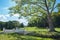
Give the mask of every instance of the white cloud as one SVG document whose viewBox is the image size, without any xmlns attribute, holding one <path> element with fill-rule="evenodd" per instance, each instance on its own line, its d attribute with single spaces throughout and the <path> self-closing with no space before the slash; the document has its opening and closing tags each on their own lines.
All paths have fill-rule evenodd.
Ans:
<svg viewBox="0 0 60 40">
<path fill-rule="evenodd" d="M 14 14 L 11 18 L 10 14 L 2 15 L 0 13 L 0 21 L 5 21 L 14 20 L 18 20 L 19 14 Z"/>
<path fill-rule="evenodd" d="M 19 14 L 14 14 L 13 16 L 15 17 L 19 17 Z"/>
<path fill-rule="evenodd" d="M 24 17 L 23 19 L 19 19 L 16 21 L 20 21 L 19 22 L 24 24 L 25 26 L 29 23 L 28 22 Z"/>
<path fill-rule="evenodd" d="M 9 17 L 10 17 L 10 14 L 8 14 L 4 16 Z"/>
<path fill-rule="evenodd" d="M 20 14 L 14 14 L 12 18 L 10 15 L 11 14 L 7 14 L 5 15 L 0 15 L 0 21 L 7 22 L 5 21 L 9 21 L 12 20 L 10 21 L 14 20 L 19 21 L 19 22 L 24 24 L 25 25 L 29 24 L 28 23 L 27 20 L 23 18 L 24 19 L 18 19 L 19 15 Z"/>
<path fill-rule="evenodd" d="M 6 17 L 4 15 L 0 15 L 0 21 L 8 21 Z"/>
</svg>

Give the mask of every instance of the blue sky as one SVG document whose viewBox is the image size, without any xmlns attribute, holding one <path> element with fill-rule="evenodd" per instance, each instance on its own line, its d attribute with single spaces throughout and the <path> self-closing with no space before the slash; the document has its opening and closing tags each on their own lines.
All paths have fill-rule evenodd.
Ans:
<svg viewBox="0 0 60 40">
<path fill-rule="evenodd" d="M 0 14 L 8 14 L 8 10 L 9 12 L 8 8 L 15 5 L 15 3 L 10 0 L 0 0 Z"/>
<path fill-rule="evenodd" d="M 13 3 L 12 0 L 0 0 L 0 21 L 4 21 L 5 22 L 11 20 L 16 20 L 22 23 L 22 22 L 26 25 L 27 24 L 25 19 L 24 18 L 22 19 L 18 19 L 19 15 L 20 14 L 15 14 L 15 15 L 11 17 L 9 13 L 8 15 L 9 11 L 8 8 L 9 8 L 16 5 L 14 1 Z"/>
<path fill-rule="evenodd" d="M 15 4 L 15 3 L 10 0 L 0 0 L 0 21 L 5 21 L 14 20 L 18 20 L 19 21 L 20 20 L 22 22 L 27 22 L 23 20 L 25 18 L 21 19 L 18 19 L 19 15 L 17 14 L 16 14 L 12 17 L 10 17 L 8 13 L 9 13 L 9 12 L 8 8 L 16 5 Z M 57 3 L 60 3 L 60 0 L 57 0 Z M 55 11 L 57 11 L 56 9 Z"/>
</svg>

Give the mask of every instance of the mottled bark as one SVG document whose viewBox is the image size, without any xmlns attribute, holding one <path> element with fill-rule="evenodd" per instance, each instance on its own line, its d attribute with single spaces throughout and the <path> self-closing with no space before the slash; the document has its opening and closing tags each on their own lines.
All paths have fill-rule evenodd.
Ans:
<svg viewBox="0 0 60 40">
<path fill-rule="evenodd" d="M 52 12 L 50 14 L 49 9 L 49 8 L 47 4 L 47 0 L 45 0 L 45 4 L 47 11 L 47 16 L 49 27 L 49 31 L 51 32 L 55 31 L 53 23 L 52 18 L 51 16 Z"/>
<path fill-rule="evenodd" d="M 51 32 L 55 31 L 53 23 L 52 18 L 50 14 L 47 15 L 47 16 L 49 27 L 49 31 Z"/>
</svg>

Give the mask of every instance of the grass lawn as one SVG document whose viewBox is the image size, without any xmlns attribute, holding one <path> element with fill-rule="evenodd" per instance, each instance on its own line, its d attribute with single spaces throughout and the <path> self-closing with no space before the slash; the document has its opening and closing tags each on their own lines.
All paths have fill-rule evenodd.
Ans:
<svg viewBox="0 0 60 40">
<path fill-rule="evenodd" d="M 32 27 L 25 27 L 25 30 L 28 31 L 45 31 L 46 32 L 50 30 L 46 28 L 42 28 Z M 60 28 L 55 28 L 56 31 L 60 32 Z"/>
<path fill-rule="evenodd" d="M 43 28 L 31 27 L 25 27 L 25 30 L 28 31 L 48 31 L 48 29 Z"/>
<path fill-rule="evenodd" d="M 22 35 L 14 33 L 10 34 L 0 34 L 0 40 L 55 40 L 54 38 L 46 38 L 34 36 L 30 35 L 32 36 L 26 35 Z M 23 28 L 27 31 L 33 31 L 39 34 L 51 36 L 52 35 L 60 35 L 60 34 L 59 34 L 55 32 L 48 32 L 48 29 L 41 28 L 31 27 L 25 27 L 27 28 Z M 55 28 L 56 31 L 60 32 L 60 28 Z M 58 39 L 56 39 L 56 40 L 60 40 L 60 38 Z"/>
<path fill-rule="evenodd" d="M 0 40 L 54 40 L 51 38 L 46 38 L 36 37 L 32 36 L 24 35 L 12 34 L 0 34 Z"/>
</svg>

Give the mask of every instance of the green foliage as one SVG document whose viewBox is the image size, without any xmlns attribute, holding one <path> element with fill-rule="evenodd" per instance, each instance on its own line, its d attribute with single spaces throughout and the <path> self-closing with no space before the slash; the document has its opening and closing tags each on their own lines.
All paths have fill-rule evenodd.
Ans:
<svg viewBox="0 0 60 40">
<path fill-rule="evenodd" d="M 26 17 L 24 18 L 28 19 L 28 21 L 32 19 L 33 22 L 31 23 L 35 25 L 38 24 L 40 23 L 37 23 L 41 21 L 37 21 L 39 20 L 37 19 L 38 17 L 43 18 L 46 16 L 47 18 L 47 21 L 45 21 L 44 22 L 44 23 L 41 22 L 41 25 L 44 24 L 47 24 L 45 23 L 46 22 L 48 23 L 49 27 L 53 32 L 54 28 L 54 27 L 51 15 L 53 12 L 55 8 L 60 8 L 59 6 L 60 4 L 57 4 L 56 6 L 56 0 L 13 0 L 15 1 L 17 5 L 11 8 L 10 7 L 10 12 L 14 14 L 14 13 L 18 14 L 16 13 L 20 14 L 20 17 Z M 44 20 L 46 20 L 46 19 L 42 19 Z M 40 20 L 42 20 L 41 18 Z M 34 23 L 36 22 L 36 24 Z M 44 15 L 44 16 L 43 17 L 43 15 Z M 31 25 L 31 24 L 30 23 L 30 25 Z M 35 21 L 35 20 L 36 20 L 36 21 Z"/>
<path fill-rule="evenodd" d="M 16 3 L 17 5 L 13 7 L 10 8 L 10 11 L 14 13 L 19 13 L 19 14 L 23 14 L 26 13 L 26 16 L 28 16 L 35 13 L 40 14 L 40 13 L 46 13 L 46 11 L 45 10 L 46 10 L 45 1 L 44 0 L 13 0 L 18 3 Z M 52 10 L 53 6 L 56 6 L 54 5 L 56 1 L 56 0 L 47 0 L 47 4 L 49 8 L 49 10 Z M 24 13 L 22 13 L 22 11 L 21 10 L 23 10 Z M 40 12 L 40 13 L 37 12 Z M 43 11 L 45 11 L 43 12 Z M 45 10 L 44 9 L 45 9 Z M 28 15 L 27 15 L 28 14 Z M 24 16 L 24 15 L 23 15 Z"/>
<path fill-rule="evenodd" d="M 54 25 L 56 27 L 60 27 L 60 12 L 55 12 L 52 14 Z"/>
<path fill-rule="evenodd" d="M 47 27 L 48 26 L 47 19 L 46 15 L 42 15 L 45 17 L 33 17 L 29 20 L 28 25 L 28 26 L 32 26 L 33 28 L 33 26 L 42 27 Z"/>
<path fill-rule="evenodd" d="M 0 29 L 3 30 L 3 27 L 7 29 L 12 29 L 17 27 L 20 28 L 22 27 L 23 29 L 24 25 L 23 23 L 19 23 L 18 21 L 9 21 L 7 22 L 0 22 Z"/>
<path fill-rule="evenodd" d="M 60 10 L 60 4 L 59 2 L 57 6 L 58 10 L 59 12 Z"/>
</svg>

